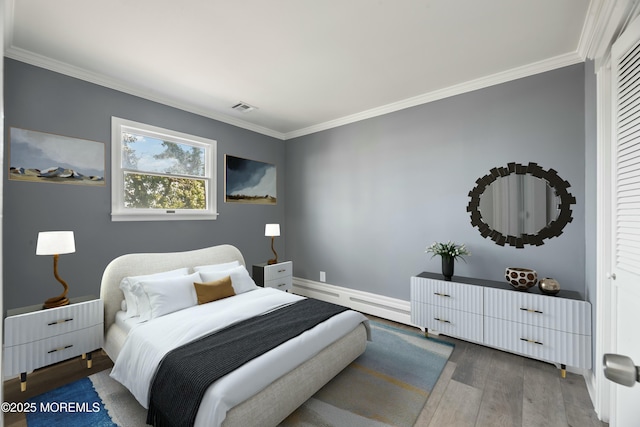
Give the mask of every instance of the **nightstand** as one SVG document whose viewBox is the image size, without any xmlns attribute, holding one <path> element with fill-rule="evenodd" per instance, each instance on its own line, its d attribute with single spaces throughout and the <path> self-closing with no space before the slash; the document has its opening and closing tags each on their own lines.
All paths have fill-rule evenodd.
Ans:
<svg viewBox="0 0 640 427">
<path fill-rule="evenodd" d="M 26 378 L 27 372 L 81 355 L 87 359 L 87 367 L 92 368 L 91 352 L 102 347 L 104 334 L 103 328 L 104 310 L 102 300 L 92 296 L 71 299 L 69 305 L 43 310 L 42 305 L 38 305 L 8 310 L 4 323 L 4 373 L 7 377 L 21 374 L 21 390 L 26 391 Z"/>
<path fill-rule="evenodd" d="M 257 264 L 253 265 L 253 278 L 257 285 L 265 287 L 270 287 L 285 291 L 291 290 L 292 286 L 292 261 L 287 261 L 269 265 L 266 263 Z"/>
</svg>

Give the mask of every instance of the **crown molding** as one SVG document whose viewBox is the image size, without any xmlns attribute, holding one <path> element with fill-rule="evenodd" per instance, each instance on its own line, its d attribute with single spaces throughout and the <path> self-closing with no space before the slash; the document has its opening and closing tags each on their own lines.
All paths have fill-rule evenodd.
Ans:
<svg viewBox="0 0 640 427">
<path fill-rule="evenodd" d="M 11 46 L 5 49 L 4 55 L 9 58 L 72 77 L 132 95 L 212 119 L 238 127 L 283 140 L 285 135 L 280 132 L 235 118 L 198 107 L 191 104 L 168 97 L 159 95 L 153 91 L 145 90 L 117 79 L 93 72 L 22 49 Z"/>
<path fill-rule="evenodd" d="M 92 72 L 22 49 L 11 46 L 4 51 L 6 57 L 106 87 L 216 120 L 222 122 L 282 140 L 287 140 L 379 116 L 405 109 L 514 80 L 578 63 L 584 60 L 577 52 L 562 55 L 467 82 L 427 93 L 344 117 L 286 133 L 280 132 L 231 117 L 200 108 L 187 103 L 157 94 L 100 74 Z"/>
<path fill-rule="evenodd" d="M 583 28 L 578 50 L 582 56 L 600 62 L 609 55 L 611 46 L 616 39 L 631 21 L 640 14 L 640 1 L 636 0 L 591 0 Z"/>
<path fill-rule="evenodd" d="M 582 62 L 585 60 L 577 53 L 577 51 L 502 72 L 420 95 L 365 111 L 284 134 L 286 140 L 295 138 L 352 123 L 405 109 L 492 86 Z"/>
<path fill-rule="evenodd" d="M 597 44 L 596 39 L 597 41 L 602 34 L 599 34 L 598 23 L 604 11 L 605 6 L 604 3 L 605 0 L 591 0 L 587 12 L 583 26 L 578 46 L 577 51 L 582 58 L 586 58 L 590 57 L 590 52 L 595 44 Z"/>
</svg>

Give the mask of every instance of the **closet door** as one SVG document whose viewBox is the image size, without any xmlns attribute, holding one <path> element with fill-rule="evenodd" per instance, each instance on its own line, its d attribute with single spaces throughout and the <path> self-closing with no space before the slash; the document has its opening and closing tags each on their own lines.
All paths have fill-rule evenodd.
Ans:
<svg viewBox="0 0 640 427">
<path fill-rule="evenodd" d="M 613 171 L 612 254 L 613 275 L 612 285 L 612 352 L 631 357 L 636 365 L 640 365 L 640 341 L 637 328 L 640 323 L 640 20 L 636 19 L 616 42 L 612 50 L 612 57 L 614 112 L 613 122 L 614 128 L 613 142 L 614 146 Z M 613 387 L 611 415 L 611 427 L 636 426 L 640 417 L 640 383 L 632 387 L 617 385 Z"/>
</svg>

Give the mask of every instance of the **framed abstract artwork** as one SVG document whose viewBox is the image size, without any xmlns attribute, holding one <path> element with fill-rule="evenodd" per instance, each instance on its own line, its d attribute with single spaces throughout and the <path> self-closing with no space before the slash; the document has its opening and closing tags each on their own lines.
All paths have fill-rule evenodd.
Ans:
<svg viewBox="0 0 640 427">
<path fill-rule="evenodd" d="M 234 203 L 241 203 L 275 205 L 277 202 L 276 183 L 276 166 L 268 163 L 246 159 L 229 155 L 225 155 L 225 202 Z"/>
<path fill-rule="evenodd" d="M 104 174 L 105 170 L 105 148 L 104 143 L 12 127 L 10 131 L 9 144 L 9 179 L 17 181 L 54 183 L 99 186 L 105 186 Z"/>
</svg>

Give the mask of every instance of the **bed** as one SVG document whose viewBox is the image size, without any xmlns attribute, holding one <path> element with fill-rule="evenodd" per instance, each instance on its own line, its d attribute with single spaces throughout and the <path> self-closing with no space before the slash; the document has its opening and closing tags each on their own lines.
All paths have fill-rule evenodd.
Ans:
<svg viewBox="0 0 640 427">
<path fill-rule="evenodd" d="M 367 319 L 359 313 L 349 310 L 328 320 L 258 357 L 212 384 L 204 395 L 194 425 L 250 426 L 254 425 L 275 426 L 360 355 L 364 352 L 369 335 Z M 206 306 L 216 307 L 215 313 L 224 313 L 226 305 L 239 304 L 247 308 L 226 310 L 251 317 L 257 300 L 262 304 L 286 304 L 302 297 L 268 288 L 259 288 L 217 301 L 169 313 L 145 322 L 129 323 L 123 314 L 125 295 L 119 286 L 124 278 L 157 273 L 186 268 L 191 272 L 197 266 L 235 263 L 245 267 L 244 257 L 236 247 L 228 244 L 190 251 L 167 253 L 126 254 L 115 259 L 105 268 L 101 284 L 100 297 L 104 301 L 105 323 L 105 352 L 114 362 L 112 376 L 125 385 L 146 409 L 148 386 L 137 377 L 141 371 L 149 371 L 150 361 L 161 358 L 163 354 L 136 353 L 140 347 L 146 352 L 144 340 L 155 344 L 156 338 L 149 338 L 151 331 L 176 330 L 175 336 L 200 334 L 182 322 L 208 311 L 203 317 L 216 316 Z M 222 322 L 215 317 L 211 323 L 217 325 Z M 179 328 L 185 328 L 184 334 Z"/>
</svg>

